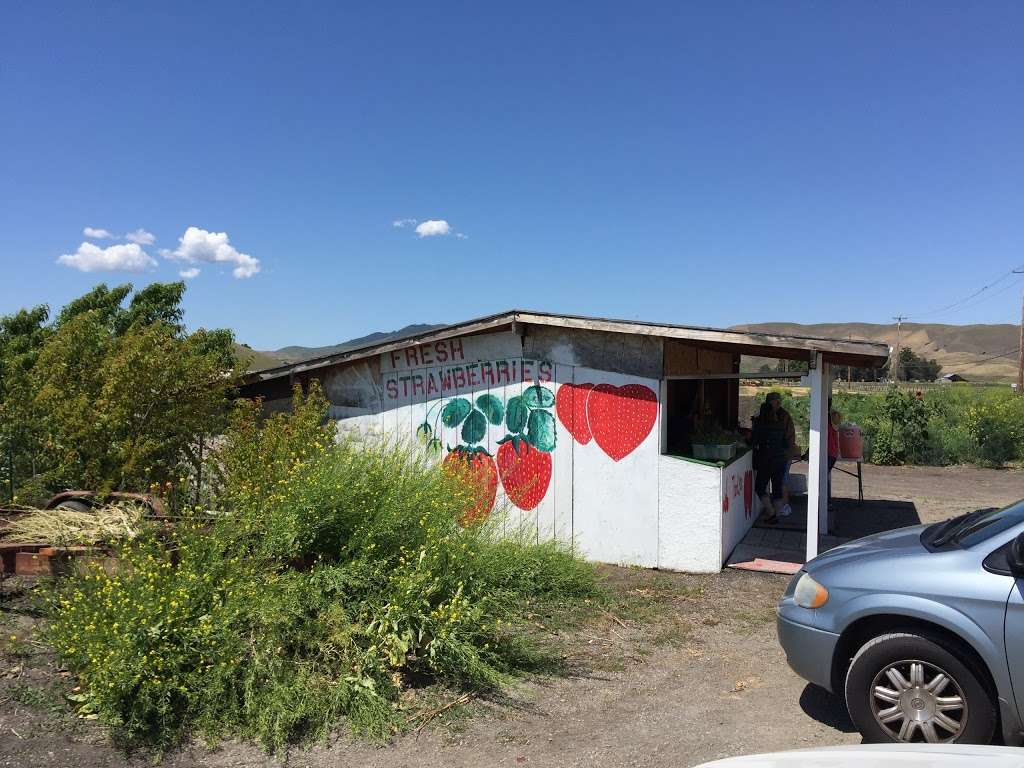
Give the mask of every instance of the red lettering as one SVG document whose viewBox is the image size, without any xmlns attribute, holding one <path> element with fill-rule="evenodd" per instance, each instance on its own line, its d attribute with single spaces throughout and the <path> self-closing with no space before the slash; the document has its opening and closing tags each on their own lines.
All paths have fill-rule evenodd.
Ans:
<svg viewBox="0 0 1024 768">
<path fill-rule="evenodd" d="M 417 394 L 418 390 L 421 391 L 424 389 L 423 382 L 423 375 L 417 374 L 412 377 L 412 393 L 414 397 Z"/>
<path fill-rule="evenodd" d="M 546 361 L 541 361 L 539 364 L 539 380 L 543 382 L 551 382 L 553 379 L 553 367 L 551 363 Z"/>
<path fill-rule="evenodd" d="M 511 383 L 512 380 L 509 368 L 509 364 L 507 360 L 502 360 L 497 363 L 499 374 L 499 383 Z"/>
<path fill-rule="evenodd" d="M 397 383 L 394 379 L 390 378 L 385 381 L 386 390 L 388 394 L 389 399 L 397 399 L 398 393 Z"/>
<path fill-rule="evenodd" d="M 532 367 L 533 361 L 529 360 L 521 360 L 522 370 L 522 380 L 525 382 L 532 380 Z"/>
<path fill-rule="evenodd" d="M 481 363 L 481 381 L 492 386 L 496 384 L 493 363 L 488 362 L 486 363 Z"/>
<path fill-rule="evenodd" d="M 392 368 L 397 368 L 399 357 L 397 350 L 392 350 L 390 354 L 391 360 Z"/>
<path fill-rule="evenodd" d="M 431 356 L 431 348 L 428 346 L 420 346 L 419 349 L 419 354 L 420 360 L 423 365 L 428 365 L 432 363 Z"/>
<path fill-rule="evenodd" d="M 452 387 L 452 373 L 451 369 L 447 369 L 442 372 L 441 376 L 442 386 L 442 391 L 450 391 Z"/>
<path fill-rule="evenodd" d="M 479 381 L 477 375 L 478 363 L 474 363 L 467 366 L 468 374 L 468 382 L 470 387 L 474 387 L 478 385 Z"/>
<path fill-rule="evenodd" d="M 428 372 L 427 379 L 426 392 L 428 395 L 434 393 L 438 391 L 433 372 Z"/>
<path fill-rule="evenodd" d="M 449 342 L 452 359 L 458 359 L 463 360 L 465 359 L 463 350 L 462 341 L 461 339 L 453 339 Z"/>
<path fill-rule="evenodd" d="M 417 350 L 415 346 L 406 348 L 405 352 L 406 362 L 407 366 L 412 367 L 417 366 Z"/>
<path fill-rule="evenodd" d="M 456 388 L 460 389 L 466 387 L 466 380 L 465 369 L 458 367 L 453 369 L 454 379 Z"/>
<path fill-rule="evenodd" d="M 449 359 L 449 355 L 447 347 L 443 341 L 435 342 L 434 349 L 438 363 L 446 363 Z"/>
</svg>

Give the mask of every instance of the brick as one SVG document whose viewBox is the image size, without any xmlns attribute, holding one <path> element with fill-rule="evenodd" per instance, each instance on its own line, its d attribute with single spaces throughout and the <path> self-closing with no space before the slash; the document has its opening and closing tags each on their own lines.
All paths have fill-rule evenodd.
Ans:
<svg viewBox="0 0 1024 768">
<path fill-rule="evenodd" d="M 36 552 L 17 552 L 15 559 L 15 573 L 24 576 L 51 575 L 53 573 L 51 560 L 49 556 L 43 555 Z"/>
</svg>

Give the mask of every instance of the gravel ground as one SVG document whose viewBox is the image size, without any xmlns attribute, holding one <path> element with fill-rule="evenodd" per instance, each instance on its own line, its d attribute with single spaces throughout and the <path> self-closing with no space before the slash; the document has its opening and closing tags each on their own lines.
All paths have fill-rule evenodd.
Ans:
<svg viewBox="0 0 1024 768">
<path fill-rule="evenodd" d="M 568 637 L 567 675 L 523 682 L 500 700 L 476 701 L 444 711 L 417 734 L 404 736 L 381 748 L 340 739 L 332 743 L 273 758 L 248 745 L 224 744 L 213 750 L 196 744 L 164 759 L 173 768 L 281 765 L 320 767 L 354 765 L 394 768 L 409 766 L 643 766 L 680 768 L 723 756 L 778 749 L 860 742 L 839 701 L 802 681 L 789 670 L 775 637 L 774 605 L 785 586 L 787 577 L 730 571 L 707 577 L 605 566 L 607 582 L 623 599 L 617 614 L 604 614 Z M 74 765 L 83 768 L 151 764 L 145 756 L 129 759 L 110 746 L 102 727 L 71 715 L 61 696 L 75 684 L 55 671 L 46 650 L 28 645 L 0 657 L 0 766 Z M 866 498 L 902 501 L 925 523 L 979 507 L 1000 506 L 1024 496 L 1024 473 L 966 468 L 865 468 Z M 7 599 L 0 614 L 3 632 L 24 635 L 34 619 L 20 611 L 21 601 Z M 839 476 L 834 490 L 839 497 L 855 492 L 855 481 Z"/>
</svg>

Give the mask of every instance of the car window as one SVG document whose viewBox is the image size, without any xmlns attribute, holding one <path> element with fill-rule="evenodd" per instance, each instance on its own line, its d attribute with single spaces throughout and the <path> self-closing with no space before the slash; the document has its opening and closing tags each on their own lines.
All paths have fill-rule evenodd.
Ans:
<svg viewBox="0 0 1024 768">
<path fill-rule="evenodd" d="M 961 546 L 967 548 L 986 541 L 992 537 L 1024 522 L 1024 499 L 1003 509 L 987 512 L 973 519 L 961 530 L 956 534 L 956 542 Z"/>
</svg>

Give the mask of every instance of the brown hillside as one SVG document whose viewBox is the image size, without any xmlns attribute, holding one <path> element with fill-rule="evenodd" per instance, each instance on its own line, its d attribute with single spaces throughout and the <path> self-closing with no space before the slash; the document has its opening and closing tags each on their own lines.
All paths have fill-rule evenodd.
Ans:
<svg viewBox="0 0 1024 768">
<path fill-rule="evenodd" d="M 911 347 L 917 354 L 936 359 L 943 367 L 943 373 L 963 372 L 964 377 L 982 379 L 1009 379 L 1016 375 L 1020 327 L 1015 325 L 956 325 L 903 323 L 901 345 Z M 883 342 L 895 347 L 897 332 L 895 324 L 842 323 L 804 324 L 780 322 L 734 325 L 737 330 L 848 339 L 848 338 Z"/>
</svg>

